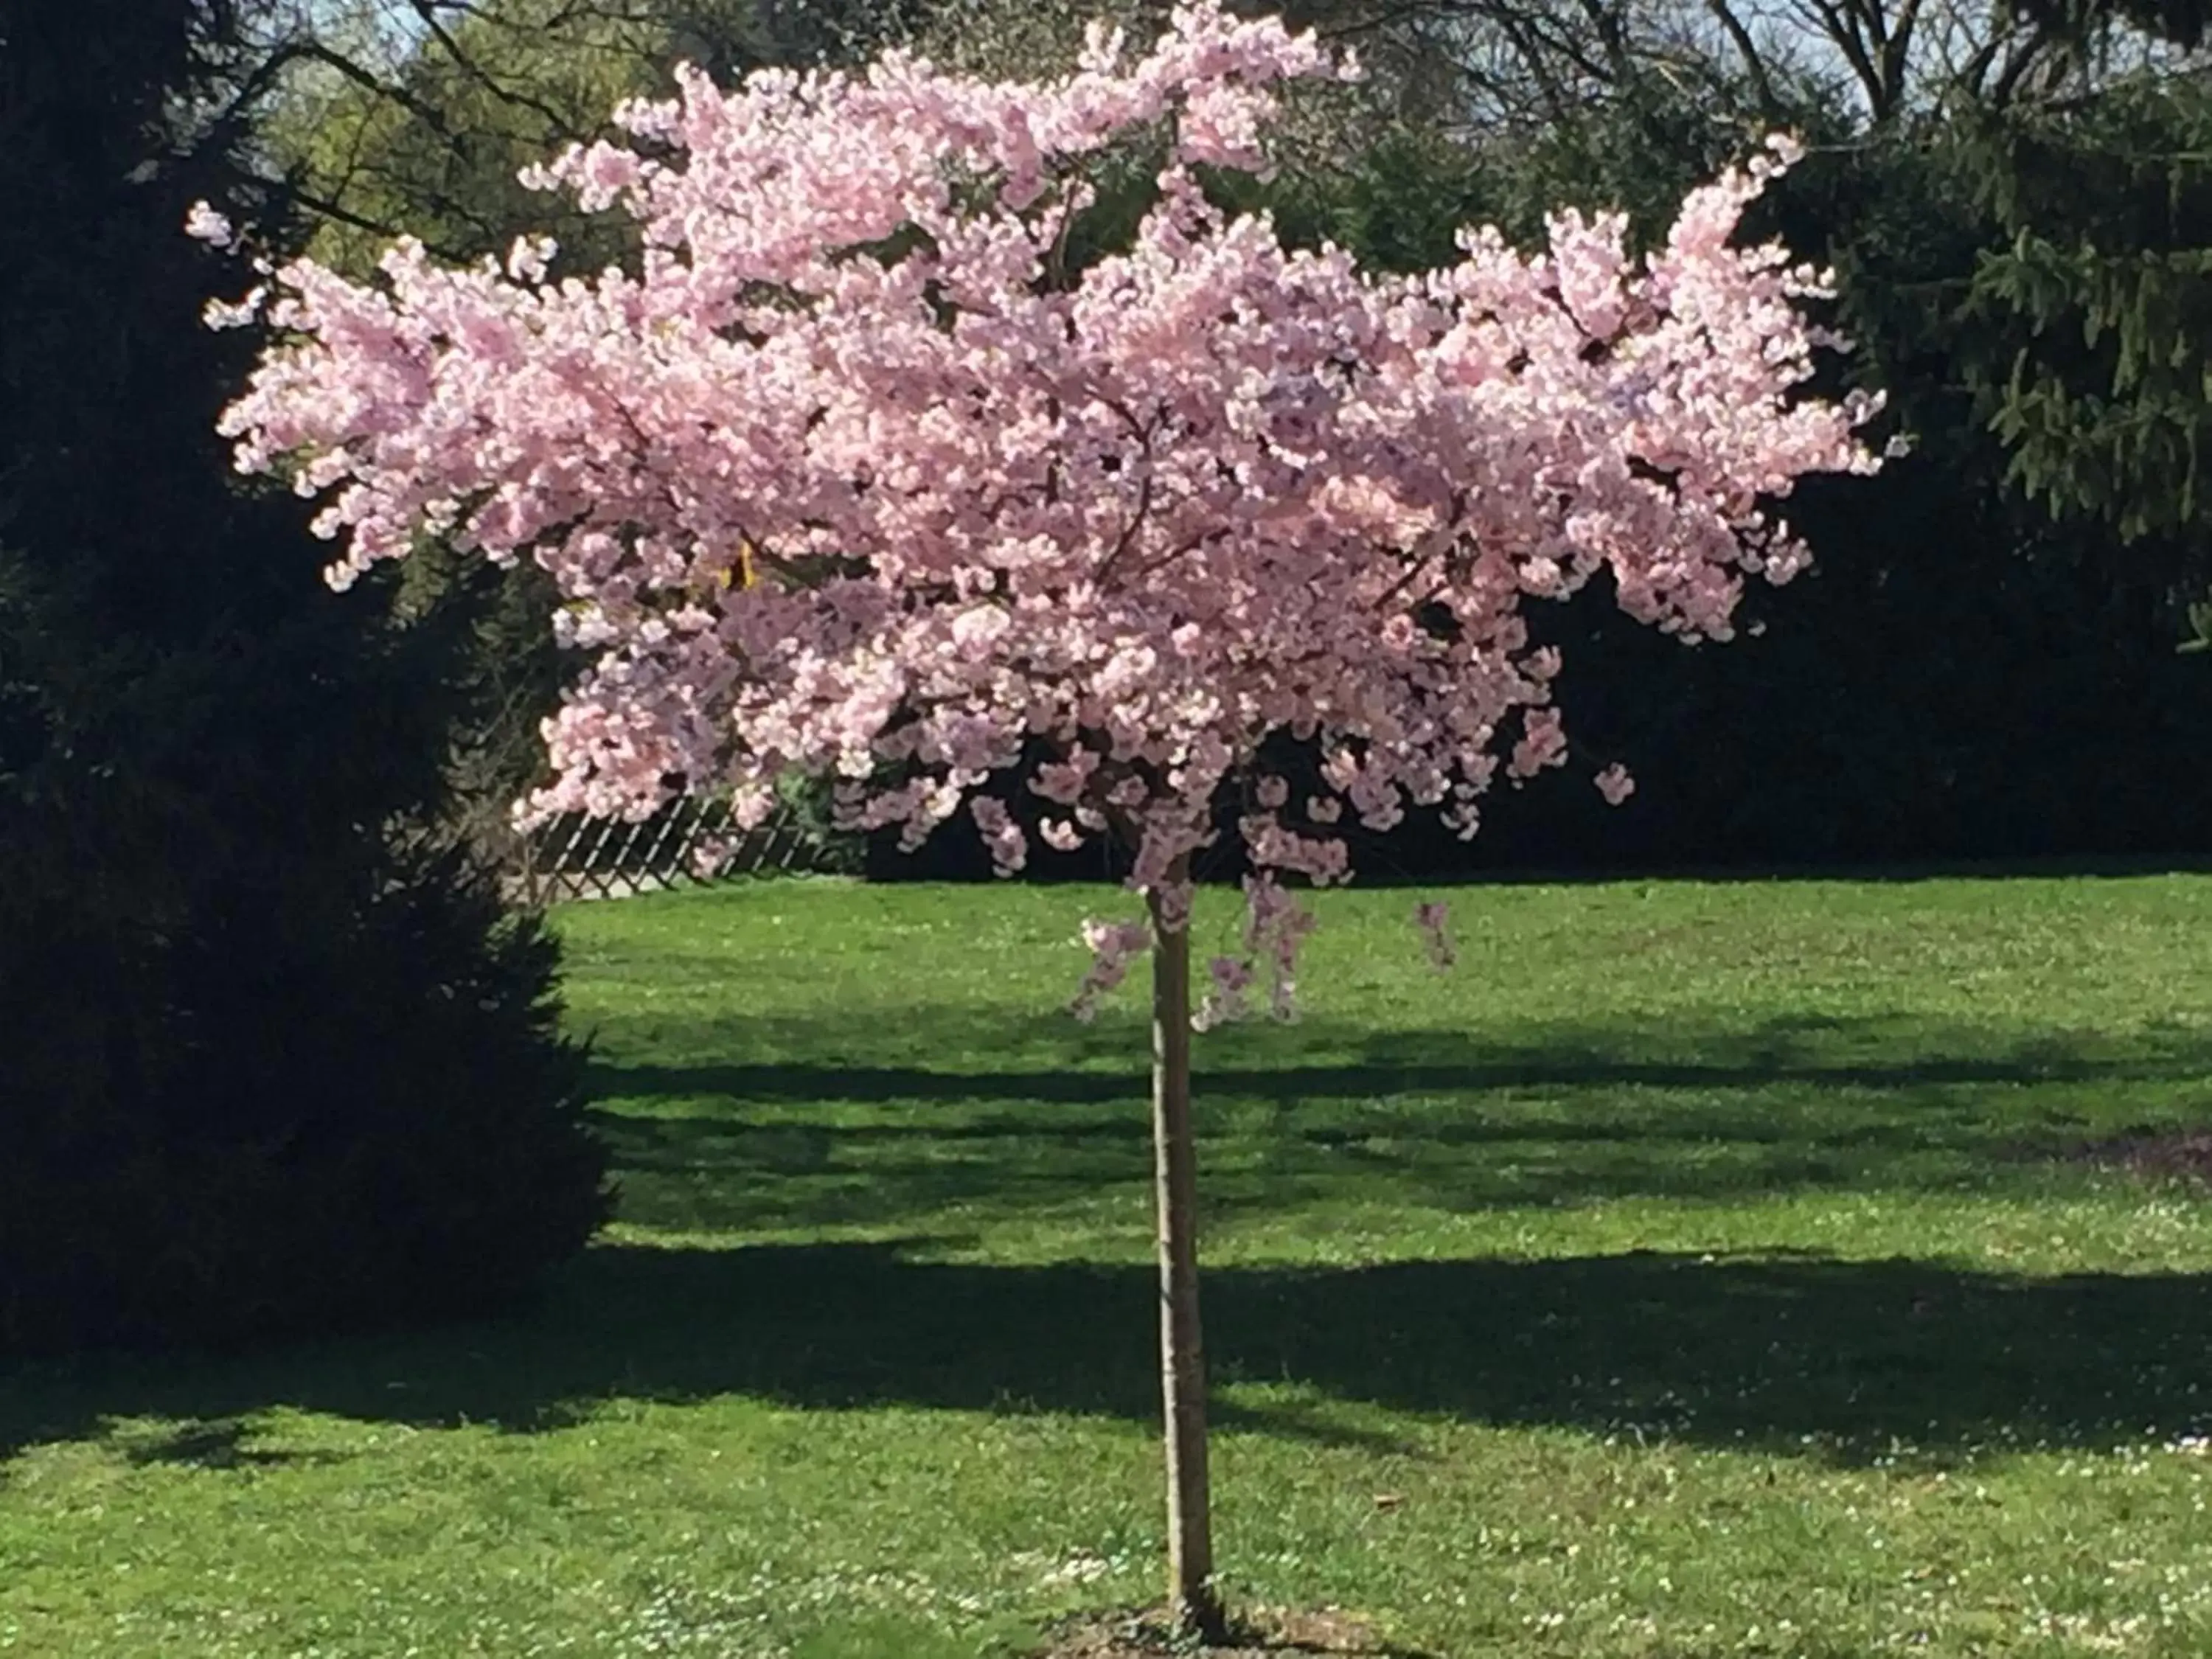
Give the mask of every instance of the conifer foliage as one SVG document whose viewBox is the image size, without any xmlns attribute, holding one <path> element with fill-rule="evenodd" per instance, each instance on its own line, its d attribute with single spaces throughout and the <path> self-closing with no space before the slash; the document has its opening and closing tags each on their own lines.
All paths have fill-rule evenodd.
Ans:
<svg viewBox="0 0 2212 1659">
<path fill-rule="evenodd" d="M 2212 381 L 2208 381 L 2205 343 L 2212 335 L 2212 103 L 2200 78 L 2176 76 L 2104 88 L 2078 107 L 2018 114 L 1987 124 L 1984 185 L 2011 243 L 1983 260 L 1975 277 L 1974 308 L 2000 330 L 2010 350 L 1989 364 L 1985 388 L 1998 432 L 2012 453 L 2014 480 L 2055 514 L 2106 520 L 2126 538 L 2197 534 L 2212 481 Z"/>
<path fill-rule="evenodd" d="M 402 629 L 382 605 L 335 606 L 311 580 L 320 558 L 295 503 L 234 481 L 209 423 L 242 377 L 256 342 L 198 326 L 207 298 L 236 287 L 240 267 L 180 234 L 192 201 L 241 199 L 233 18 L 220 0 L 6 0 L 0 3 L 0 203 L 10 238 L 0 270 L 0 1352 L 99 1344 L 215 1340 L 441 1312 L 506 1296 L 585 1240 L 605 1213 L 604 1154 L 580 1117 L 579 1056 L 556 1032 L 551 941 L 502 914 L 495 888 L 434 836 L 459 606 Z M 283 204 L 262 199 L 257 222 L 281 235 Z"/>
</svg>

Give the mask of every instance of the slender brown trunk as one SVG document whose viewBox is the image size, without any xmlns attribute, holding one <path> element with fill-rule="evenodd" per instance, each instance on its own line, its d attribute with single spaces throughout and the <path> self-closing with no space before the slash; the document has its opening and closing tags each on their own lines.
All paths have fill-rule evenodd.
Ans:
<svg viewBox="0 0 2212 1659">
<path fill-rule="evenodd" d="M 1197 1265 L 1195 1153 L 1190 1111 L 1189 939 L 1187 927 L 1167 928 L 1157 898 L 1152 905 L 1154 934 L 1154 1133 L 1162 1371 L 1168 1498 L 1170 1608 L 1177 1623 L 1212 1641 L 1222 1637 L 1224 1618 L 1213 1587 L 1204 1373 Z"/>
</svg>

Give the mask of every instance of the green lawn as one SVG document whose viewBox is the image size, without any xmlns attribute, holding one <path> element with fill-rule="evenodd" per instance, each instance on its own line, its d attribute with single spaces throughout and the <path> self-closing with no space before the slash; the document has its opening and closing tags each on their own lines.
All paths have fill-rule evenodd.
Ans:
<svg viewBox="0 0 2212 1659">
<path fill-rule="evenodd" d="M 1237 1599 L 1364 1608 L 1407 1647 L 1448 1658 L 2212 1654 L 2212 1206 L 2062 1153 L 2123 1129 L 2212 1121 L 2212 878 L 1503 885 L 1457 894 L 1458 969 L 1427 968 L 1401 891 L 1325 896 L 1296 1025 L 1240 1027 L 1200 1039 L 1219 1553 Z M 1129 903 L 1102 890 L 886 888 L 790 882 L 568 909 L 571 994 L 623 1167 L 622 1224 L 529 1313 L 500 1323 L 216 1360 L 0 1373 L 0 1652 L 70 1659 L 568 1654 L 917 1659 L 1004 1651 L 1057 1613 L 1151 1597 L 1160 1551 L 1140 998 L 1082 1028 L 1057 1012 L 1080 971 L 1077 919 Z M 1227 896 L 1209 894 L 1200 937 L 1227 934 Z"/>
</svg>

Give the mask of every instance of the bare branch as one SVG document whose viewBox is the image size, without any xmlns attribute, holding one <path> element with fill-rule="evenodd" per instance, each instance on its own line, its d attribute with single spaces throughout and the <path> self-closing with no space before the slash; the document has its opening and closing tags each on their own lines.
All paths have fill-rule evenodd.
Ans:
<svg viewBox="0 0 2212 1659">
<path fill-rule="evenodd" d="M 402 228 L 369 218 L 338 203 L 295 185 L 291 191 L 294 199 L 310 211 L 331 221 L 389 239 L 395 239 L 402 234 Z M 424 240 L 424 247 L 448 263 L 462 263 L 466 256 L 462 252 L 450 247 L 442 247 Z"/>
<path fill-rule="evenodd" d="M 1710 11 L 1729 37 L 1752 82 L 1763 119 L 1776 121 L 1782 113 L 1764 56 L 1744 22 L 1727 0 L 1707 0 Z"/>
<path fill-rule="evenodd" d="M 442 137 L 451 138 L 451 129 L 442 111 L 398 83 L 386 81 L 319 40 L 307 39 L 299 42 L 297 56 L 321 64 L 376 97 L 392 100 Z"/>
<path fill-rule="evenodd" d="M 554 136 L 571 143 L 580 142 L 583 135 L 575 131 L 562 113 L 536 96 L 501 85 L 475 58 L 465 52 L 437 19 L 435 0 L 410 0 L 413 9 L 443 49 L 462 71 L 495 97 L 514 106 L 527 109 L 546 119 Z"/>
</svg>

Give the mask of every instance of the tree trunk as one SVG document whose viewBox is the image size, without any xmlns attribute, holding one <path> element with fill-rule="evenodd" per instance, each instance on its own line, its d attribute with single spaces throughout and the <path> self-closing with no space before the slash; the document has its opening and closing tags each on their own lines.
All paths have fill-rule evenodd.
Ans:
<svg viewBox="0 0 2212 1659">
<path fill-rule="evenodd" d="M 1204 1373 L 1197 1270 L 1195 1154 L 1190 1112 L 1189 940 L 1188 928 L 1167 929 L 1156 898 L 1152 906 L 1154 935 L 1154 1133 L 1162 1371 L 1168 1500 L 1170 1608 L 1179 1625 L 1213 1641 L 1224 1633 L 1223 1612 L 1211 1581 L 1212 1572 Z"/>
</svg>

